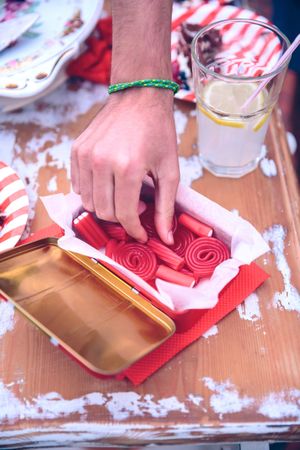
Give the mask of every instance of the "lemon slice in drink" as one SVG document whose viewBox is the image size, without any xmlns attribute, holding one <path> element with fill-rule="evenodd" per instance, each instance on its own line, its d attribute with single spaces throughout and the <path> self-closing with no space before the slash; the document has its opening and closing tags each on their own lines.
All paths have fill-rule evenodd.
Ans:
<svg viewBox="0 0 300 450">
<path fill-rule="evenodd" d="M 255 83 L 246 83 L 234 82 L 228 83 L 221 81 L 212 81 L 204 87 L 202 95 L 203 101 L 206 107 L 200 103 L 199 107 L 200 111 L 215 122 L 221 125 L 239 128 L 243 128 L 246 126 L 246 122 L 241 118 L 241 107 L 254 91 L 257 87 Z M 263 108 L 264 100 L 264 95 L 262 91 L 252 102 L 248 107 L 247 114 L 252 114 Z M 216 112 L 211 111 L 212 108 Z"/>
</svg>

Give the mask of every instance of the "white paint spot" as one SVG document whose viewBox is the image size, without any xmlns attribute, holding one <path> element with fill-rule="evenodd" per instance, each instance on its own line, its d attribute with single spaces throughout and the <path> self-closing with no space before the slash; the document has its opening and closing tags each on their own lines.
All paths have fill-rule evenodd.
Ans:
<svg viewBox="0 0 300 450">
<path fill-rule="evenodd" d="M 53 392 L 38 396 L 30 401 L 23 401 L 17 398 L 13 391 L 9 389 L 0 380 L 0 421 L 8 420 L 6 421 L 30 419 L 35 420 L 55 419 L 73 414 L 84 414 L 88 413 L 86 407 L 92 405 L 100 406 L 104 404 L 105 399 L 101 393 L 93 393 L 77 398 L 69 400 L 65 400 L 60 394 Z"/>
<path fill-rule="evenodd" d="M 238 305 L 237 310 L 241 319 L 242 319 L 253 322 L 258 320 L 261 319 L 261 315 L 259 305 L 259 298 L 256 293 L 251 293 L 245 300 L 242 304 Z"/>
<path fill-rule="evenodd" d="M 277 168 L 274 160 L 273 159 L 263 158 L 260 162 L 260 167 L 264 175 L 268 177 L 273 177 L 277 175 Z"/>
<path fill-rule="evenodd" d="M 57 190 L 57 177 L 55 174 L 49 181 L 47 187 L 48 192 L 56 192 Z"/>
<path fill-rule="evenodd" d="M 189 393 L 188 398 L 194 405 L 199 406 L 200 406 L 200 405 L 203 401 L 204 400 L 203 397 L 192 394 L 190 394 Z"/>
<path fill-rule="evenodd" d="M 260 435 L 269 435 L 272 440 L 272 434 L 278 433 L 278 424 L 274 421 L 269 422 L 229 423 L 222 423 L 221 426 L 201 425 L 198 423 L 180 423 L 168 424 L 164 426 L 164 435 L 157 429 L 157 424 L 151 425 L 144 423 L 105 423 L 80 421 L 82 422 L 69 422 L 52 426 L 48 424 L 47 428 L 43 427 L 30 427 L 10 430 L 9 427 L 1 432 L 1 445 L 21 447 L 25 442 L 32 448 L 40 448 L 42 442 L 44 447 L 50 448 L 61 444 L 64 446 L 68 445 L 73 447 L 75 443 L 83 444 L 98 441 L 114 440 L 120 442 L 126 436 L 129 442 L 131 438 L 134 442 L 138 439 L 153 442 L 162 442 L 171 439 L 180 443 L 184 439 L 195 443 L 195 439 L 200 439 L 204 437 L 202 436 L 215 438 L 216 435 L 230 435 L 234 437 L 238 435 Z M 280 426 L 280 432 L 286 433 L 295 427 L 295 422 L 285 422 L 284 426 Z"/>
<path fill-rule="evenodd" d="M 270 418 L 274 419 L 278 419 L 287 418 L 287 417 L 300 419 L 300 390 L 296 389 L 292 389 L 284 392 L 275 393 L 271 393 L 265 397 L 264 397 L 258 410 L 258 412 Z"/>
<path fill-rule="evenodd" d="M 15 147 L 15 152 L 14 159 L 11 165 L 24 181 L 29 198 L 30 205 L 29 220 L 32 220 L 34 216 L 35 206 L 38 196 L 38 190 L 39 186 L 38 181 L 39 171 L 46 166 L 65 170 L 67 179 L 70 179 L 70 154 L 72 142 L 67 136 L 57 137 L 57 141 L 49 141 L 49 134 L 47 140 L 34 137 L 28 141 L 28 147 L 33 154 L 32 160 L 25 162 L 21 155 L 21 149 L 18 143 Z M 39 151 L 43 142 L 48 145 L 44 151 Z M 54 179 L 50 185 L 50 189 L 55 187 L 55 181 Z"/>
<path fill-rule="evenodd" d="M 208 338 L 211 336 L 213 336 L 217 334 L 218 334 L 218 329 L 217 325 L 213 325 L 215 326 L 212 326 L 209 330 L 205 332 L 202 336 L 207 339 Z"/>
<path fill-rule="evenodd" d="M 157 401 L 154 401 L 153 396 L 148 394 L 143 397 L 134 392 L 121 392 L 119 393 L 107 394 L 111 399 L 106 402 L 106 407 L 112 416 L 114 420 L 123 420 L 133 416 L 141 416 L 150 415 L 157 418 L 161 417 L 165 417 L 172 411 L 178 411 L 184 413 L 188 413 L 188 410 L 184 404 L 178 401 L 176 397 L 163 398 Z"/>
<path fill-rule="evenodd" d="M 88 407 L 93 406 L 103 407 L 109 411 L 114 420 L 122 420 L 132 417 L 150 415 L 157 418 L 162 417 L 166 417 L 170 412 L 177 411 L 185 414 L 189 412 L 185 404 L 179 401 L 175 396 L 167 398 L 162 398 L 155 401 L 153 395 L 149 395 L 142 396 L 134 392 L 119 392 L 104 394 L 98 392 L 90 393 L 80 397 L 66 400 L 58 392 L 50 392 L 46 394 L 37 396 L 36 398 L 23 400 L 17 397 L 13 390 L 11 389 L 0 380 L 0 422 L 5 421 L 22 420 L 26 419 L 35 420 L 55 419 L 75 414 L 86 416 L 88 412 Z"/>
<path fill-rule="evenodd" d="M 201 165 L 199 157 L 197 155 L 193 155 L 189 157 L 179 157 L 180 175 L 180 177 L 181 183 L 187 186 L 191 186 L 192 182 L 196 180 L 202 176 L 203 172 L 202 165 Z"/>
<path fill-rule="evenodd" d="M 261 148 L 261 158 L 265 158 L 267 154 L 267 150 L 268 151 L 266 146 L 264 143 Z"/>
<path fill-rule="evenodd" d="M 179 109 L 175 109 L 174 112 L 174 116 L 175 124 L 177 135 L 177 142 L 180 143 L 180 135 L 184 133 L 186 126 L 188 122 L 188 116 L 180 110 Z"/>
<path fill-rule="evenodd" d="M 298 144 L 297 143 L 296 136 L 295 138 L 294 134 L 288 131 L 286 134 L 287 139 L 289 147 L 290 152 L 293 156 L 296 153 Z"/>
<path fill-rule="evenodd" d="M 0 338 L 5 335 L 8 331 L 12 331 L 14 327 L 14 308 L 12 304 L 2 300 L 0 300 Z"/>
<path fill-rule="evenodd" d="M 15 145 L 16 139 L 16 135 L 14 131 L 4 129 L 1 125 L 0 132 L 0 160 L 4 162 L 10 166 L 13 160 L 13 150 Z"/>
<path fill-rule="evenodd" d="M 276 224 L 265 231 L 263 234 L 264 239 L 271 245 L 272 251 L 275 257 L 276 265 L 278 270 L 281 274 L 283 279 L 284 288 L 282 292 L 276 292 L 273 298 L 273 303 L 275 307 L 289 311 L 297 311 L 300 315 L 300 295 L 298 291 L 291 283 L 291 271 L 284 253 L 284 241 L 286 237 L 286 231 L 282 225 Z"/>
<path fill-rule="evenodd" d="M 70 84 L 66 82 L 51 94 L 15 112 L 0 114 L 0 159 L 13 167 L 24 182 L 29 196 L 30 204 L 29 221 L 34 217 L 34 210 L 38 194 L 38 176 L 41 169 L 48 166 L 66 170 L 68 179 L 70 179 L 70 150 L 72 142 L 67 136 L 59 136 L 59 132 L 65 123 L 76 122 L 79 116 L 88 112 L 91 108 L 104 103 L 107 97 L 107 87 L 87 82 L 82 82 L 78 90 L 70 90 Z M 27 142 L 22 141 L 22 149 L 18 141 L 17 129 L 11 129 L 16 125 L 35 124 L 34 133 Z M 49 192 L 57 191 L 56 179 L 52 178 L 48 184 Z M 24 150 L 26 159 L 24 161 Z"/>
<path fill-rule="evenodd" d="M 52 132 L 44 132 L 40 135 L 35 136 L 35 135 L 28 141 L 26 143 L 26 153 L 30 152 L 35 154 L 42 151 L 48 146 L 56 142 L 57 138 L 57 134 L 51 131 Z"/>
<path fill-rule="evenodd" d="M 207 388 L 214 392 L 210 398 L 210 405 L 214 412 L 218 414 L 222 418 L 224 414 L 231 413 L 235 413 L 239 412 L 253 404 L 254 401 L 255 400 L 245 395 L 241 397 L 236 387 L 228 380 L 222 383 L 216 383 L 213 379 L 208 377 L 201 378 L 205 384 Z"/>
</svg>

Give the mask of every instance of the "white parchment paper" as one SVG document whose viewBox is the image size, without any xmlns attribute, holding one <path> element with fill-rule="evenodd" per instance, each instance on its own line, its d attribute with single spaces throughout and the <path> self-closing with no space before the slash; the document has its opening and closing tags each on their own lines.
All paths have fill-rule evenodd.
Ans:
<svg viewBox="0 0 300 450">
<path fill-rule="evenodd" d="M 75 236 L 72 226 L 72 220 L 83 210 L 80 196 L 72 192 L 68 194 L 59 194 L 43 197 L 41 199 L 51 219 L 64 230 L 65 235 L 59 239 L 58 243 L 61 248 L 78 253 L 107 262 L 133 281 L 134 286 L 143 288 L 158 300 L 174 311 L 182 311 L 192 309 L 205 309 L 214 307 L 218 301 L 218 296 L 221 291 L 238 273 L 240 265 L 249 264 L 267 251 L 269 247 L 260 234 L 250 223 L 232 213 L 206 197 L 187 187 L 179 185 L 176 201 L 177 210 L 184 211 L 214 228 L 215 236 L 223 241 L 231 250 L 231 258 L 221 263 L 215 270 L 210 278 L 203 279 L 193 288 L 181 286 L 157 279 L 156 284 L 158 292 L 142 279 L 114 261 L 104 255 L 104 249 L 98 251 Z M 152 190 L 149 184 L 146 188 Z"/>
</svg>

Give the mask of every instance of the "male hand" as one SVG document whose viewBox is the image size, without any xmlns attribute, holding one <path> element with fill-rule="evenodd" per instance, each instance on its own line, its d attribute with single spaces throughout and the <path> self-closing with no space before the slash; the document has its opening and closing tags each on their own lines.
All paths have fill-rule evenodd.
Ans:
<svg viewBox="0 0 300 450">
<path fill-rule="evenodd" d="M 151 88 L 138 88 L 112 94 L 108 102 L 84 132 L 77 138 L 73 145 L 71 162 L 73 190 L 81 196 L 84 208 L 90 211 L 94 211 L 99 218 L 110 221 L 120 222 L 129 235 L 142 242 L 147 241 L 147 235 L 139 220 L 138 209 L 140 193 L 143 179 L 146 174 L 151 176 L 155 185 L 155 225 L 160 238 L 167 244 L 173 244 L 173 238 L 171 230 L 175 199 L 179 178 L 176 136 L 173 113 L 173 93 L 167 90 Z"/>
</svg>

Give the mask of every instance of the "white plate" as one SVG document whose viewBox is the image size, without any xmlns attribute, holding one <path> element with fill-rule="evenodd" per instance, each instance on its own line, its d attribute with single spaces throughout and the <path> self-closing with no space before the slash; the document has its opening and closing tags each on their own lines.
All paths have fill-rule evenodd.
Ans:
<svg viewBox="0 0 300 450">
<path fill-rule="evenodd" d="M 16 44 L 0 53 L 0 97 L 21 98 L 34 96 L 48 87 L 54 80 L 66 62 L 79 53 L 80 45 L 92 31 L 98 21 L 103 5 L 103 0 L 41 0 L 25 1 L 17 3 L 5 0 L 0 7 L 0 22 L 21 16 L 28 13 L 37 13 L 40 17 L 25 34 L 19 38 Z M 17 9 L 12 11 L 12 6 Z"/>
</svg>

